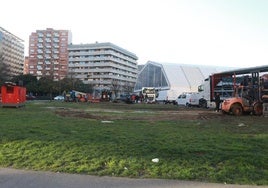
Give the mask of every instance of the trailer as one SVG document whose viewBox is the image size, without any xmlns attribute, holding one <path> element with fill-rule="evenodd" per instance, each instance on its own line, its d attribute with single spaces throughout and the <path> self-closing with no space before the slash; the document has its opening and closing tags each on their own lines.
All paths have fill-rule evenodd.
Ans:
<svg viewBox="0 0 268 188">
<path fill-rule="evenodd" d="M 221 101 L 228 98 L 232 97 L 234 90 L 234 85 L 239 85 L 243 78 L 241 77 L 238 78 L 234 81 L 231 76 L 220 73 L 216 73 L 211 75 L 206 79 L 204 80 L 202 84 L 198 86 L 199 104 L 200 107 L 207 108 L 215 108 L 215 96 L 217 92 L 218 94 L 219 92 Z"/>
<path fill-rule="evenodd" d="M 232 70 L 213 74 L 200 85 L 198 89 L 200 94 L 199 105 L 205 107 L 215 107 L 215 97 L 216 93 L 220 94 L 221 104 L 221 110 L 223 113 L 236 115 L 247 114 L 262 115 L 265 107 L 268 102 L 268 66 L 260 66 L 256 67 L 248 68 Z"/>
<path fill-rule="evenodd" d="M 2 107 L 17 107 L 24 106 L 26 101 L 26 88 L 21 86 L 17 86 L 16 84 L 10 82 L 6 82 L 2 87 L 1 85 L 1 93 Z"/>
</svg>

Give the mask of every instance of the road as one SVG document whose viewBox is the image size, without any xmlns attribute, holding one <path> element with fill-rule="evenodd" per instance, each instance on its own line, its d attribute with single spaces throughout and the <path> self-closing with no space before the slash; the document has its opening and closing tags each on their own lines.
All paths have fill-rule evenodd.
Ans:
<svg viewBox="0 0 268 188">
<path fill-rule="evenodd" d="M 205 183 L 190 181 L 165 180 L 153 179 L 132 179 L 128 178 L 106 177 L 108 176 L 100 177 L 96 176 L 67 174 L 61 173 L 46 172 L 23 170 L 19 170 L 7 168 L 0 168 L 0 187 L 3 188 L 255 188 L 263 188 L 268 186 L 260 186 L 238 185 L 219 184 L 211 183 Z"/>
</svg>

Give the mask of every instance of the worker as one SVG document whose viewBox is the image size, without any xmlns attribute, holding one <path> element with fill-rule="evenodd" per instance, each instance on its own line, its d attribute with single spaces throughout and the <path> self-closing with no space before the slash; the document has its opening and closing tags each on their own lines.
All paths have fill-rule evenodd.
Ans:
<svg viewBox="0 0 268 188">
<path fill-rule="evenodd" d="M 220 108 L 221 99 L 220 98 L 220 94 L 218 93 L 216 93 L 215 98 L 216 108 L 216 112 L 219 112 Z"/>
</svg>

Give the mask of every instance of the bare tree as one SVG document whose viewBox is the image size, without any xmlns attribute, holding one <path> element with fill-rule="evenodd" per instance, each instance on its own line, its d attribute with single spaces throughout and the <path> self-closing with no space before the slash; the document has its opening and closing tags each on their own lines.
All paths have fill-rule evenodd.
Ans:
<svg viewBox="0 0 268 188">
<path fill-rule="evenodd" d="M 134 83 L 128 82 L 124 82 L 123 87 L 123 91 L 127 93 L 132 93 L 134 89 Z"/>
<path fill-rule="evenodd" d="M 111 92 L 113 92 L 115 97 L 117 97 L 120 91 L 121 91 L 122 85 L 121 87 L 121 82 L 119 80 L 115 79 L 113 79 L 111 83 L 111 87 L 110 88 Z"/>
</svg>

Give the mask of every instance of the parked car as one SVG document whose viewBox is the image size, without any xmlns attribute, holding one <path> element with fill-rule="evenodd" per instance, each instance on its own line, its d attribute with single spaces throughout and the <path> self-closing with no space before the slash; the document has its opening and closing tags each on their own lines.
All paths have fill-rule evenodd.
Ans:
<svg viewBox="0 0 268 188">
<path fill-rule="evenodd" d="M 35 96 L 31 95 L 26 95 L 26 100 L 35 100 L 37 98 Z"/>
<path fill-rule="evenodd" d="M 116 101 L 119 102 L 124 102 L 129 104 L 137 102 L 136 101 L 136 96 L 138 95 L 134 94 L 121 94 L 119 98 L 118 97 Z"/>
<path fill-rule="evenodd" d="M 54 100 L 63 101 L 64 100 L 64 96 L 59 95 L 59 96 L 54 97 Z"/>
<path fill-rule="evenodd" d="M 195 106 L 199 106 L 199 93 L 195 92 L 186 92 L 184 93 L 183 93 L 180 95 L 179 96 L 177 99 L 177 104 L 179 105 L 188 106 L 186 107 Z"/>
</svg>

